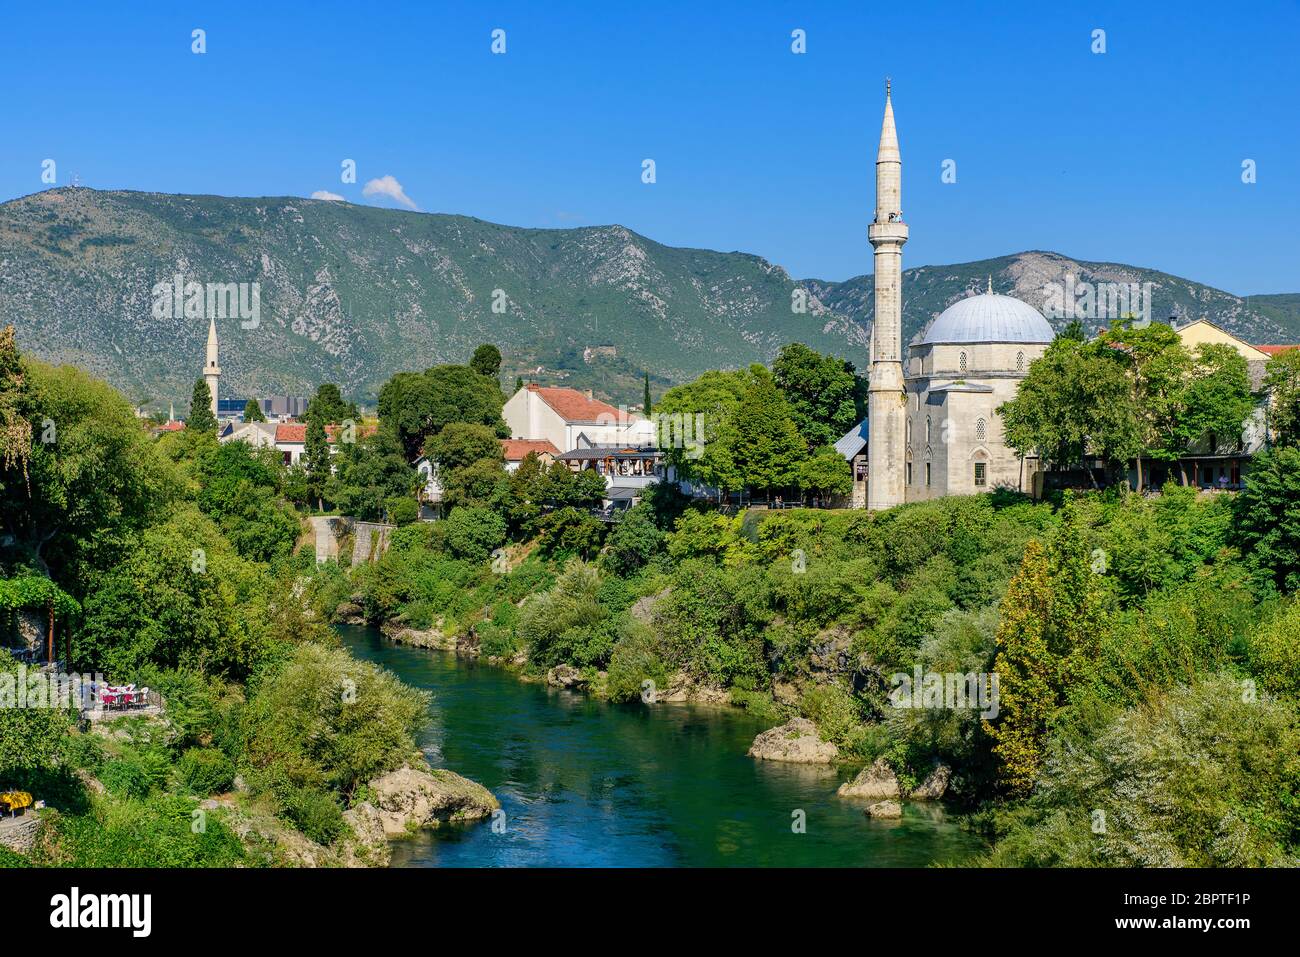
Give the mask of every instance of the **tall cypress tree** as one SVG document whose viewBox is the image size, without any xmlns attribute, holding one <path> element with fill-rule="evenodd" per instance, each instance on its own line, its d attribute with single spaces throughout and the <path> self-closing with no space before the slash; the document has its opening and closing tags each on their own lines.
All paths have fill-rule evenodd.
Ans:
<svg viewBox="0 0 1300 957">
<path fill-rule="evenodd" d="M 218 424 L 216 418 L 211 409 L 212 401 L 211 393 L 204 379 L 200 377 L 195 384 L 192 396 L 189 416 L 186 423 L 187 429 L 199 432 L 213 433 L 217 430 Z"/>
<path fill-rule="evenodd" d="M 304 463 L 309 479 L 312 494 L 317 498 L 318 510 L 323 511 L 323 490 L 331 474 L 331 465 L 328 439 L 322 416 L 320 414 L 308 416 L 304 450 Z"/>
<path fill-rule="evenodd" d="M 1055 703 L 1054 683 L 1055 661 L 1048 647 L 1047 628 L 1051 605 L 1051 588 L 1046 554 L 1040 542 L 1029 541 L 1020 568 L 1011 581 L 1000 605 L 1000 622 L 996 637 L 997 649 L 994 670 L 998 678 L 998 715 L 996 723 L 985 721 L 983 725 L 995 742 L 993 752 L 999 760 L 1002 781 L 1013 795 L 1025 795 L 1031 790 L 1042 764 L 1048 719 Z"/>
<path fill-rule="evenodd" d="M 649 381 L 648 372 L 644 374 L 643 413 L 648 418 L 652 412 L 651 403 L 651 397 Z"/>
</svg>

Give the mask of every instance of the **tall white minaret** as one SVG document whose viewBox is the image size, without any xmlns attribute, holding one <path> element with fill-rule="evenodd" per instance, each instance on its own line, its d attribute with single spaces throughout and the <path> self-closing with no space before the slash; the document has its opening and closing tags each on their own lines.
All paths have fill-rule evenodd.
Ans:
<svg viewBox="0 0 1300 957">
<path fill-rule="evenodd" d="M 220 373 L 218 362 L 218 342 L 215 327 L 215 320 L 210 318 L 210 325 L 208 333 L 206 349 L 206 358 L 203 372 L 203 376 L 208 386 L 211 397 L 211 408 L 214 418 L 217 416 L 218 404 L 218 392 Z"/>
<path fill-rule="evenodd" d="M 908 228 L 901 220 L 901 161 L 892 106 L 890 85 L 887 79 L 885 109 L 876 164 L 876 210 L 874 222 L 868 228 L 868 238 L 874 249 L 874 308 L 868 405 L 868 510 L 882 510 L 905 502 L 905 437 L 906 396 L 901 358 L 902 248 L 908 238 Z"/>
</svg>

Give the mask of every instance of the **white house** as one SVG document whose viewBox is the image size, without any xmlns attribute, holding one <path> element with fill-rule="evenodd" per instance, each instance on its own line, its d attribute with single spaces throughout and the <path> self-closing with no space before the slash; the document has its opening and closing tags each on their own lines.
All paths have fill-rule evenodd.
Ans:
<svg viewBox="0 0 1300 957">
<path fill-rule="evenodd" d="M 653 445 L 656 439 L 654 423 L 650 420 L 594 399 L 590 393 L 562 387 L 542 387 L 535 384 L 528 384 L 515 393 L 504 405 L 502 415 L 514 439 L 547 440 L 563 453 L 583 446 L 604 445 Z"/>
</svg>

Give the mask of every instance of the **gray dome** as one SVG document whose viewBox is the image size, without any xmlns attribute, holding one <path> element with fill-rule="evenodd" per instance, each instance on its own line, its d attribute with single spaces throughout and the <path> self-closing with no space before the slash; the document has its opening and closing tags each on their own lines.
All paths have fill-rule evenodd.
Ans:
<svg viewBox="0 0 1300 957">
<path fill-rule="evenodd" d="M 1054 337 L 1054 332 L 1043 316 L 1032 306 L 1016 298 L 986 292 L 959 301 L 942 312 L 924 332 L 918 344 L 1001 343 L 1050 343 Z"/>
</svg>

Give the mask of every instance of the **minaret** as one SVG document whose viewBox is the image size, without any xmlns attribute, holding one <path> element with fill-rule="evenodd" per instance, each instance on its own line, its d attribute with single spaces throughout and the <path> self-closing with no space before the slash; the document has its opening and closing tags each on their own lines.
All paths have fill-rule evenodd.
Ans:
<svg viewBox="0 0 1300 957">
<path fill-rule="evenodd" d="M 208 386 L 211 397 L 211 408 L 214 418 L 217 416 L 218 404 L 218 391 L 220 372 L 218 361 L 218 342 L 215 327 L 215 320 L 210 318 L 210 323 L 206 348 L 206 359 L 203 372 L 203 376 Z"/>
<path fill-rule="evenodd" d="M 906 397 L 901 356 L 902 248 L 908 238 L 908 228 L 901 220 L 901 162 L 888 79 L 885 109 L 876 164 L 876 210 L 874 222 L 868 228 L 868 238 L 874 248 L 874 319 L 872 331 L 868 405 L 868 476 L 867 509 L 881 510 L 903 503 L 905 496 L 904 474 Z"/>
</svg>

